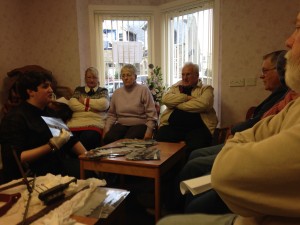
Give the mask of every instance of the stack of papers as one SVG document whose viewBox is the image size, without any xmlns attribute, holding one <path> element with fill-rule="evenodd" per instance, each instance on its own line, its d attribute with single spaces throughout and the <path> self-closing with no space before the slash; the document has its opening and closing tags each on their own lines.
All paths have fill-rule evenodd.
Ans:
<svg viewBox="0 0 300 225">
<path fill-rule="evenodd" d="M 110 147 L 99 147 L 91 150 L 87 152 L 85 156 L 90 159 L 96 159 L 106 157 L 111 158 L 113 157 L 126 156 L 126 159 L 131 160 L 156 160 L 160 159 L 160 150 L 154 147 L 157 143 L 156 141 L 152 140 L 127 139 L 125 141 L 121 142 L 119 142 L 116 146 Z"/>
<path fill-rule="evenodd" d="M 113 157 L 124 156 L 134 150 L 130 147 L 124 147 L 120 146 L 122 147 L 108 148 L 101 148 L 101 147 L 93 149 L 87 152 L 86 155 L 87 158 L 94 159 L 106 157 L 111 158 Z"/>
<path fill-rule="evenodd" d="M 139 148 L 141 149 L 137 149 L 126 155 L 126 159 L 131 160 L 159 160 L 160 158 L 160 150 L 156 149 L 157 148 L 152 149 L 148 148 Z"/>
<path fill-rule="evenodd" d="M 129 139 L 127 140 L 119 143 L 122 144 L 120 145 L 131 147 L 135 147 L 139 148 L 138 147 L 142 148 L 149 147 L 156 145 L 158 143 L 154 140 L 147 140 L 133 139 Z"/>
</svg>

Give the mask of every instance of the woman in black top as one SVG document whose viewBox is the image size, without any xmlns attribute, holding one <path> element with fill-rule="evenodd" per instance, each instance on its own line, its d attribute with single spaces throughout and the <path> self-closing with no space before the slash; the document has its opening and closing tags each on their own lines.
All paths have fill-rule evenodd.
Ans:
<svg viewBox="0 0 300 225">
<path fill-rule="evenodd" d="M 74 174 L 69 170 L 64 162 L 64 157 L 65 153 L 72 152 L 77 155 L 84 154 L 86 150 L 78 140 L 72 137 L 70 139 L 70 133 L 64 130 L 57 137 L 53 137 L 51 132 L 44 120 L 43 121 L 42 116 L 46 116 L 50 117 L 56 114 L 52 110 L 47 107 L 52 100 L 53 91 L 51 87 L 52 75 L 47 73 L 31 71 L 24 74 L 17 80 L 18 93 L 22 99 L 21 104 L 13 109 L 2 119 L 0 127 L 0 141 L 2 148 L 1 152 L 3 164 L 4 182 L 22 177 L 13 154 L 13 148 L 16 152 L 18 157 L 23 165 L 27 165 L 32 172 L 38 176 L 48 173 L 67 175 L 79 175 L 79 161 L 77 158 L 77 169 L 72 168 Z"/>
</svg>

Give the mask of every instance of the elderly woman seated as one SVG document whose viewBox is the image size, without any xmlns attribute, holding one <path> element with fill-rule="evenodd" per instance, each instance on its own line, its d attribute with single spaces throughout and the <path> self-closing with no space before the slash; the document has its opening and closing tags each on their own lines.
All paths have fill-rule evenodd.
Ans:
<svg viewBox="0 0 300 225">
<path fill-rule="evenodd" d="M 151 139 L 153 135 L 153 130 L 157 121 L 157 114 L 154 101 L 148 86 L 137 84 L 136 79 L 137 79 L 136 68 L 130 64 L 126 65 L 121 68 L 121 76 L 124 86 L 118 89 L 113 93 L 103 135 L 104 136 L 103 140 L 104 144 L 107 144 L 123 138 Z"/>
<path fill-rule="evenodd" d="M 101 144 L 102 131 L 105 124 L 106 115 L 109 107 L 109 101 L 108 90 L 105 88 L 99 87 L 99 81 L 98 72 L 96 68 L 90 67 L 85 71 L 85 79 L 86 85 L 81 87 L 76 88 L 72 97 L 69 102 L 69 107 L 72 109 L 73 113 L 71 120 L 67 124 L 70 129 L 74 135 L 79 137 L 80 140 L 87 150 L 89 150 L 100 146 Z"/>
</svg>

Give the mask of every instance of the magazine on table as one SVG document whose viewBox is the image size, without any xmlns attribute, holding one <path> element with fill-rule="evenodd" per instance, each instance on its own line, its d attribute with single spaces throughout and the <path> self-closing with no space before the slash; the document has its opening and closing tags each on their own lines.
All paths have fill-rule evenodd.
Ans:
<svg viewBox="0 0 300 225">
<path fill-rule="evenodd" d="M 127 160 L 159 160 L 160 158 L 160 150 L 156 148 L 157 142 L 153 140 L 128 139 L 124 139 L 126 140 L 119 142 L 114 146 L 108 146 L 98 147 L 94 149 L 92 149 L 85 154 L 85 158 L 86 157 L 90 159 L 96 159 L 106 157 L 110 158 L 114 157 L 125 156 Z"/>
<path fill-rule="evenodd" d="M 132 150 L 132 148 L 124 146 L 115 146 L 117 147 L 113 147 L 107 148 L 100 147 L 93 149 L 89 150 L 91 151 L 86 152 L 85 157 L 91 159 L 106 158 L 104 157 L 110 158 L 122 156 L 124 156 L 131 152 Z"/>
<path fill-rule="evenodd" d="M 129 160 L 137 161 L 140 160 L 159 160 L 160 158 L 160 150 L 156 148 L 150 147 L 152 148 L 138 148 L 126 155 L 126 159 Z"/>
<path fill-rule="evenodd" d="M 211 185 L 211 175 L 205 175 L 207 176 L 203 176 L 187 180 L 180 182 L 180 190 L 183 195 L 188 193 L 190 192 L 194 195 L 196 195 L 209 190 L 212 188 Z"/>
<path fill-rule="evenodd" d="M 127 147 L 144 148 L 150 147 L 156 145 L 157 145 L 157 141 L 151 139 L 151 140 L 135 139 L 125 139 L 124 141 L 120 142 L 120 145 L 127 146 Z"/>
</svg>

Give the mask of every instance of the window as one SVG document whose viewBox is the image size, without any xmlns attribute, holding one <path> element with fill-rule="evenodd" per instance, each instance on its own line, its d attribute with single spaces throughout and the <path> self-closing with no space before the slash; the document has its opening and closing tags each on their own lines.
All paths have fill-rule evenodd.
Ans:
<svg viewBox="0 0 300 225">
<path fill-rule="evenodd" d="M 219 100 L 220 93 L 218 80 L 219 72 L 218 57 L 219 51 L 218 41 L 219 17 L 219 0 L 178 0 L 156 6 L 116 6 L 96 5 L 90 7 L 91 41 L 92 63 L 99 69 L 101 86 L 106 86 L 113 92 L 115 88 L 121 85 L 119 73 L 121 66 L 125 63 L 133 63 L 137 68 L 139 77 L 145 77 L 148 73 L 148 64 L 151 63 L 161 67 L 166 85 L 169 86 L 181 79 L 181 68 L 185 62 L 190 61 L 197 63 L 200 67 L 200 77 L 204 84 L 210 84 L 214 87 L 215 101 L 214 107 L 219 117 L 220 113 L 219 108 L 220 104 Z M 135 60 L 137 56 L 140 60 Z"/>
<path fill-rule="evenodd" d="M 168 82 L 172 85 L 181 79 L 181 69 L 185 62 L 192 62 L 198 64 L 200 68 L 200 77 L 204 84 L 213 84 L 212 69 L 213 53 L 212 49 L 213 37 L 213 6 L 211 1 L 199 1 L 198 5 L 185 6 L 185 7 L 166 12 L 167 30 L 166 34 L 168 42 L 167 46 L 168 46 L 167 62 L 169 62 L 168 69 L 168 74 L 173 75 L 168 78 Z"/>
<path fill-rule="evenodd" d="M 123 65 L 129 63 L 134 65 L 137 69 L 137 76 L 147 76 L 148 72 L 148 32 L 148 25 L 150 22 L 150 17 L 142 16 L 125 16 L 100 14 L 96 16 L 97 21 L 96 25 L 99 32 L 96 36 L 99 42 L 99 48 L 97 48 L 97 52 L 99 55 L 99 65 L 103 65 L 104 71 L 104 75 L 102 78 L 104 85 L 109 91 L 111 96 L 112 92 L 123 85 L 120 75 L 120 70 Z"/>
<path fill-rule="evenodd" d="M 119 41 L 123 41 L 123 33 L 119 33 Z"/>
<path fill-rule="evenodd" d="M 112 49 L 112 44 L 111 40 L 116 40 L 116 30 L 108 29 L 103 29 L 103 40 L 104 50 L 107 50 Z"/>
</svg>

